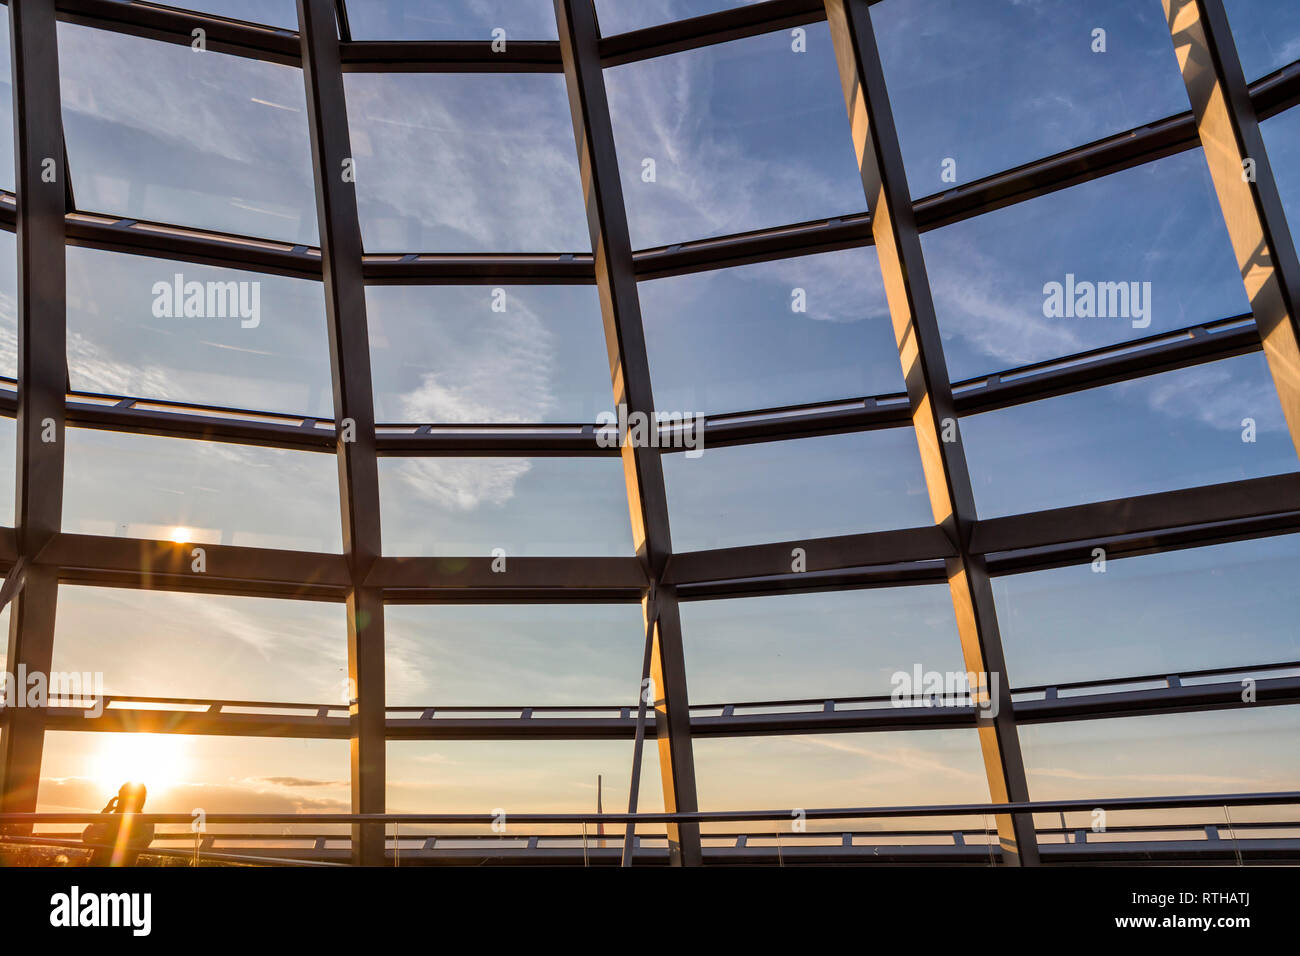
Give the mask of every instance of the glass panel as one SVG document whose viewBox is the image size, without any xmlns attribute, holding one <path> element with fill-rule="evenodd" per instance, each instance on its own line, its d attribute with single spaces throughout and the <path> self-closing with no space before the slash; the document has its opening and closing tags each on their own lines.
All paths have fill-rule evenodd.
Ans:
<svg viewBox="0 0 1300 956">
<path fill-rule="evenodd" d="M 1135 797 L 1147 795 L 1290 791 L 1300 787 L 1300 752 L 1292 745 L 1300 726 L 1300 707 L 1247 705 L 1234 710 L 1025 725 L 1019 728 L 1031 799 L 1039 800 Z M 1284 817 L 1294 818 L 1294 807 L 1282 807 Z"/>
<path fill-rule="evenodd" d="M 1234 40 L 1246 78 L 1252 80 L 1272 72 L 1300 59 L 1300 7 L 1291 0 L 1224 0 L 1224 6 L 1229 19 Z"/>
<path fill-rule="evenodd" d="M 390 812 L 506 812 L 504 836 L 564 832 L 581 836 L 581 827 L 510 822 L 510 813 L 595 811 L 598 774 L 602 778 L 604 808 L 627 807 L 633 744 L 632 740 L 602 741 L 454 741 L 422 742 L 390 741 L 387 747 L 387 804 Z M 663 812 L 663 799 L 654 746 L 646 747 L 638 801 L 640 812 Z M 493 833 L 487 825 L 462 828 L 464 833 Z M 447 833 L 447 826 L 430 828 Z M 588 830 L 594 842 L 594 827 Z"/>
<path fill-rule="evenodd" d="M 16 380 L 17 372 L 17 261 L 16 236 L 12 233 L 0 229 L 0 377 Z"/>
<path fill-rule="evenodd" d="M 869 247 L 642 282 L 640 296 L 656 402 L 663 409 L 714 414 L 904 391 L 904 385 L 875 251 Z"/>
<path fill-rule="evenodd" d="M 980 517 L 1019 513 L 1297 471 L 1297 460 L 1264 357 L 1253 354 L 965 418 L 961 426 Z M 1254 422 L 1254 441 L 1251 437 L 1246 418 Z"/>
<path fill-rule="evenodd" d="M 437 4 L 426 0 L 347 0 L 346 6 L 353 39 L 359 40 L 492 40 L 495 28 L 504 30 L 507 44 L 512 40 L 555 40 L 557 35 L 554 7 L 546 0 L 441 0 Z"/>
<path fill-rule="evenodd" d="M 933 523 L 915 438 L 911 428 L 891 428 L 834 436 L 706 449 L 694 460 L 680 453 L 662 455 L 674 548 L 681 552 L 926 525 Z"/>
<path fill-rule="evenodd" d="M 69 372 L 73 390 L 303 414 L 333 420 L 330 368 L 322 286 L 316 282 L 68 246 L 67 259 Z"/>
<path fill-rule="evenodd" d="M 352 148 L 356 159 L 357 202 L 367 251 L 440 252 L 588 251 L 590 245 L 564 79 L 558 74 L 349 74 L 345 74 Z"/>
<path fill-rule="evenodd" d="M 1295 627 L 1300 600 L 1292 583 L 1300 576 L 1300 537 L 1293 535 L 1107 561 L 1103 573 L 1086 564 L 993 579 L 1001 636 L 1014 686 L 1175 673 L 1193 670 L 1300 660 L 1300 638 Z"/>
<path fill-rule="evenodd" d="M 759 0 L 660 0 L 654 3 L 641 3 L 624 0 L 595 0 L 602 35 L 607 36 L 707 14 L 753 3 Z"/>
<path fill-rule="evenodd" d="M 143 781 L 148 789 L 145 812 L 190 813 L 197 807 L 209 812 L 350 812 L 349 745 L 348 740 L 313 740 L 66 731 L 47 732 L 37 808 L 41 812 L 98 812 L 126 779 Z M 246 832 L 257 829 L 246 824 L 226 828 Z M 158 830 L 188 830 L 184 827 L 159 826 Z M 282 833 L 284 825 L 275 825 L 271 832 Z M 222 829 L 210 824 L 209 831 Z"/>
<path fill-rule="evenodd" d="M 591 423 L 612 405 L 612 392 L 599 303 L 595 286 L 420 287 L 406 286 L 373 286 L 366 289 L 376 416 L 380 422 L 456 423 L 545 422 Z"/>
<path fill-rule="evenodd" d="M 1251 311 L 1202 152 L 1198 149 L 968 220 L 923 235 L 923 246 L 951 378 L 957 381 Z"/>
<path fill-rule="evenodd" d="M 898 671 L 911 675 L 917 664 L 924 671 L 964 671 L 950 595 L 946 584 L 686 602 L 680 606 L 691 699 L 698 703 L 708 703 L 891 695 L 899 685 L 893 678 Z"/>
<path fill-rule="evenodd" d="M 1289 224 L 1300 223 L 1300 161 L 1300 113 L 1300 108 L 1293 108 L 1261 123 L 1261 130 L 1272 169 L 1285 210 L 1286 219 Z M 1294 225 L 1291 229 L 1294 242 Z"/>
<path fill-rule="evenodd" d="M 974 802 L 988 802 L 989 796 L 976 731 L 953 730 L 695 739 L 693 746 L 701 810 L 724 810 L 838 807 L 848 808 Z M 843 830 L 845 822 L 808 822 L 809 829 Z M 869 829 L 887 829 L 901 821 L 868 821 Z M 734 832 L 745 824 L 718 825 Z M 772 832 L 782 824 L 760 824 Z"/>
<path fill-rule="evenodd" d="M 621 461 L 617 458 L 424 458 L 380 458 L 379 467 L 383 543 L 386 555 L 490 555 L 495 548 L 503 548 L 508 556 L 634 555 Z"/>
<path fill-rule="evenodd" d="M 346 643 L 346 608 L 341 604 L 180 592 L 61 585 L 59 594 L 53 670 L 102 674 L 102 691 L 107 694 L 331 704 L 343 703 L 347 674 Z"/>
<path fill-rule="evenodd" d="M 636 706 L 644 643 L 644 626 L 639 604 L 597 605 L 558 604 L 554 605 L 456 605 L 432 606 L 394 605 L 385 609 L 386 695 L 389 706 L 498 706 L 589 705 Z"/>
<path fill-rule="evenodd" d="M 640 248 L 860 212 L 866 208 L 827 25 L 820 23 L 807 26 L 806 51 L 796 53 L 790 32 L 773 33 L 611 68 L 605 74 L 633 245 Z"/>
<path fill-rule="evenodd" d="M 1161 6 L 1120 0 L 1042 0 L 1038 2 L 973 5 L 959 0 L 886 0 L 872 6 L 871 13 L 912 193 L 925 196 L 1191 108 Z"/>
<path fill-rule="evenodd" d="M 12 528 L 15 524 L 15 508 L 16 440 L 17 432 L 15 419 L 0 415 L 0 526 Z"/>
<path fill-rule="evenodd" d="M 15 155 L 13 136 L 13 99 L 10 32 L 8 16 L 0 17 L 0 188 L 12 191 L 15 187 L 14 159 Z"/>
<path fill-rule="evenodd" d="M 188 47 L 60 22 L 59 55 L 64 124 L 71 177 L 79 209 L 312 245 L 318 242 L 303 77 L 295 68 L 212 52 L 197 53 Z"/>
<path fill-rule="evenodd" d="M 336 459 L 328 454 L 71 428 L 67 429 L 63 521 L 65 532 L 323 552 L 342 552 Z"/>
</svg>

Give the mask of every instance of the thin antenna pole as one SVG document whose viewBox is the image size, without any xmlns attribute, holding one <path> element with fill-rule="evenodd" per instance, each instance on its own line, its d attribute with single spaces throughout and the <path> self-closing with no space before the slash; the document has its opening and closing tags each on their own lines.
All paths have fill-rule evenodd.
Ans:
<svg viewBox="0 0 1300 956">
<path fill-rule="evenodd" d="M 597 791 L 597 814 L 603 814 L 603 804 L 602 800 L 603 782 L 603 775 L 598 774 Z M 597 824 L 597 836 L 603 838 L 598 841 L 598 847 L 603 849 L 607 845 L 603 839 L 605 833 L 605 829 L 603 820 L 599 820 Z"/>
<path fill-rule="evenodd" d="M 657 623 L 658 611 L 653 584 L 649 593 L 647 604 L 647 625 L 640 690 L 629 798 L 629 814 L 637 813 L 646 720 L 647 694 L 650 683 L 654 631 Z M 622 853 L 621 866 L 632 867 L 635 841 L 635 824 L 630 820 L 626 826 Z"/>
</svg>

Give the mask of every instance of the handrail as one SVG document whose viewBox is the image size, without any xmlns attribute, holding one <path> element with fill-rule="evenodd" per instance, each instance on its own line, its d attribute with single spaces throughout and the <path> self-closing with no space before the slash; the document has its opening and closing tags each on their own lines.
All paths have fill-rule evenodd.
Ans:
<svg viewBox="0 0 1300 956">
<path fill-rule="evenodd" d="M 321 861 L 212 852 L 204 850 L 202 854 L 203 859 L 210 862 L 252 863 L 260 865 L 338 867 L 346 864 Z M 73 839 L 52 839 L 39 836 L 22 836 L 0 835 L 0 842 L 34 846 L 48 846 L 71 849 L 117 849 L 114 844 L 88 843 Z M 193 851 L 154 847 L 131 849 L 132 854 L 190 859 L 194 856 Z"/>
<path fill-rule="evenodd" d="M 570 812 L 513 813 L 507 818 L 517 823 L 702 823 L 740 821 L 789 821 L 797 815 L 804 820 L 982 815 L 1000 815 L 1012 813 L 1052 813 L 1101 810 L 1141 810 L 1238 806 L 1270 806 L 1300 804 L 1300 791 L 1265 792 L 1039 801 L 841 808 L 800 808 L 768 810 L 618 813 Z M 207 824 L 243 823 L 286 824 L 296 823 L 345 824 L 491 824 L 500 820 L 498 813 L 256 813 L 214 812 L 203 815 Z M 126 815 L 89 812 L 0 812 L 0 824 L 75 823 L 120 820 Z M 140 822 L 159 824 L 189 824 L 195 819 L 191 813 L 141 813 L 130 815 Z"/>
<path fill-rule="evenodd" d="M 847 836 L 868 838 L 897 837 L 945 837 L 987 834 L 988 827 L 967 825 L 958 827 L 914 828 L 881 830 L 837 829 L 790 831 L 781 833 L 782 839 L 822 839 L 834 836 Z M 1216 820 L 1198 823 L 1154 823 L 1135 825 L 1107 825 L 1104 832 L 1110 834 L 1169 832 L 1193 832 L 1221 828 L 1240 830 L 1300 829 L 1300 819 L 1278 821 L 1254 821 L 1226 823 Z M 561 832 L 511 831 L 506 833 L 446 832 L 433 833 L 419 830 L 390 835 L 387 839 L 416 842 L 431 839 L 454 841 L 516 841 L 534 839 L 541 841 L 567 841 L 581 838 L 581 831 Z M 346 829 L 329 832 L 308 831 L 285 833 L 225 831 L 203 834 L 204 850 L 218 842 L 301 843 L 312 841 L 347 841 L 351 836 Z M 700 835 L 707 840 L 732 840 L 743 837 L 758 838 L 772 835 L 770 830 L 706 830 Z M 1072 835 L 1082 830 L 1092 832 L 1090 825 L 1037 827 L 1038 836 Z M 153 841 L 192 841 L 194 834 L 189 830 L 156 833 Z M 42 831 L 32 837 L 75 840 L 80 847 L 80 831 Z M 638 834 L 639 839 L 666 839 L 663 833 Z M 622 838 L 622 833 L 608 833 L 598 838 L 607 841 Z M 11 838 L 0 835 L 0 842 Z"/>
<path fill-rule="evenodd" d="M 48 706 L 83 706 L 138 703 L 147 704 L 171 704 L 205 708 L 209 712 L 233 707 L 312 711 L 349 711 L 349 704 L 255 701 L 181 697 L 165 697 L 106 694 L 50 696 Z M 1012 688 L 1012 695 L 1043 693 L 1052 690 L 1076 690 L 1084 688 L 1120 687 L 1130 684 L 1269 672 L 1300 668 L 1300 659 L 1270 663 L 1241 665 L 1184 671 L 1171 670 L 1153 674 L 1052 683 Z M 620 716 L 629 716 L 634 704 L 455 705 L 413 704 L 388 706 L 384 709 L 390 715 L 408 713 L 445 713 L 464 714 L 517 712 L 521 714 L 556 713 L 605 713 L 620 712 Z M 844 697 L 834 696 L 711 703 L 690 703 L 690 711 L 727 710 L 800 706 L 818 707 L 887 702 L 893 700 L 894 694 Z M 0 703 L 0 712 L 6 708 Z"/>
</svg>

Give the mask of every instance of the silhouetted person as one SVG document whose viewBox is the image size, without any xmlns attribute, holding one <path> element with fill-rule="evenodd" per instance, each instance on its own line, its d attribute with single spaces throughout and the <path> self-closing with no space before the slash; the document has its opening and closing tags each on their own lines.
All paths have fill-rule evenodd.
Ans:
<svg viewBox="0 0 1300 956">
<path fill-rule="evenodd" d="M 86 844 L 105 844 L 94 849 L 90 862 L 91 866 L 113 866 L 117 855 L 116 865 L 128 866 L 133 865 L 140 851 L 148 847 L 154 837 L 154 824 L 131 819 L 128 828 L 124 829 L 120 818 L 112 821 L 96 822 L 88 825 L 83 832 L 82 839 Z M 110 800 L 101 812 L 117 814 L 138 813 L 143 811 L 147 793 L 145 784 L 128 782 L 123 784 L 117 795 Z"/>
</svg>

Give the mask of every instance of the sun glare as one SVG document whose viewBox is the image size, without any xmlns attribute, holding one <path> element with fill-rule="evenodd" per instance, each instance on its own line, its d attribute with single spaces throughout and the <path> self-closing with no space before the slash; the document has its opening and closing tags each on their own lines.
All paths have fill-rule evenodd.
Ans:
<svg viewBox="0 0 1300 956">
<path fill-rule="evenodd" d="M 185 527 L 174 527 L 170 533 L 170 538 L 172 542 L 179 544 L 187 543 L 190 537 L 190 530 Z"/>
<path fill-rule="evenodd" d="M 122 733 L 107 735 L 93 759 L 91 777 L 104 793 L 104 800 L 116 793 L 122 784 L 129 781 L 143 783 L 147 788 L 150 801 L 181 781 L 186 770 L 188 741 L 184 736 L 165 734 Z"/>
</svg>

